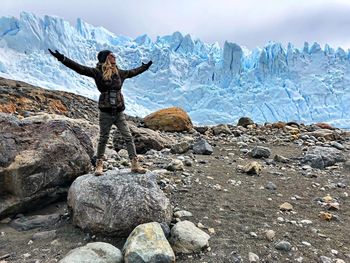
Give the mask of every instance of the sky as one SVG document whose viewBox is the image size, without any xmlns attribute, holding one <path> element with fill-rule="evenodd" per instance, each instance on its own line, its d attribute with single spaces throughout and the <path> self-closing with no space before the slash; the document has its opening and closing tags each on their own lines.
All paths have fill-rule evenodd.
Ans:
<svg viewBox="0 0 350 263">
<path fill-rule="evenodd" d="M 323 47 L 327 44 L 334 48 L 341 47 L 345 49 L 350 49 L 350 0 L 198 0 L 106 0 L 102 1 L 94 0 L 77 1 L 55 0 L 1 0 L 0 16 L 13 16 L 18 17 L 21 11 L 31 12 L 38 16 L 51 15 L 59 16 L 75 25 L 77 18 L 81 18 L 86 22 L 95 26 L 102 26 L 115 34 L 128 36 L 133 38 L 143 34 L 148 34 L 154 41 L 157 36 L 169 35 L 176 31 L 186 34 L 190 34 L 196 39 L 198 38 L 207 43 L 217 42 L 222 46 L 225 41 L 233 42 L 251 49 L 264 46 L 270 41 L 280 42 L 284 45 L 290 42 L 297 47 L 301 48 L 306 40 L 310 43 L 317 42 Z"/>
</svg>

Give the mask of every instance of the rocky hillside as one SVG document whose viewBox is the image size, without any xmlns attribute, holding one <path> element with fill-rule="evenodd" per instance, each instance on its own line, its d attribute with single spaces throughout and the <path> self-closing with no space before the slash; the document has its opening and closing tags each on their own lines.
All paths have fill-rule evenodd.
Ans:
<svg viewBox="0 0 350 263">
<path fill-rule="evenodd" d="M 165 262 L 209 262 L 213 263 L 262 262 L 304 262 L 341 263 L 350 261 L 350 244 L 347 231 L 350 227 L 349 198 L 350 156 L 350 133 L 323 123 L 311 125 L 279 122 L 258 126 L 249 118 L 242 118 L 238 124 L 224 124 L 208 127 L 193 127 L 186 113 L 178 114 L 178 109 L 171 109 L 153 114 L 142 122 L 129 122 L 143 166 L 150 171 L 144 175 L 131 174 L 125 148 L 119 134 L 109 141 L 103 177 L 92 176 L 90 161 L 96 146 L 98 127 L 93 123 L 82 118 L 73 119 L 45 105 L 46 113 L 39 112 L 40 105 L 33 94 L 41 94 L 44 101 L 59 101 L 67 108 L 66 93 L 59 94 L 38 90 L 23 83 L 9 82 L 16 98 L 11 100 L 16 114 L 0 113 L 0 262 L 28 263 L 33 262 L 75 262 L 72 258 L 82 261 L 87 254 L 97 262 L 105 262 L 107 256 L 113 262 L 136 262 L 135 257 L 142 257 L 144 262 L 153 262 L 152 257 L 160 258 Z M 83 98 L 76 98 L 83 106 L 70 114 L 74 116 L 90 116 Z M 28 97 L 33 106 L 30 111 L 25 104 L 14 103 Z M 21 97 L 17 91 L 30 91 Z M 1 92 L 3 101 L 9 102 Z"/>
<path fill-rule="evenodd" d="M 18 116 L 25 117 L 44 112 L 51 114 L 57 114 L 66 116 L 70 118 L 80 118 L 94 122 L 97 121 L 98 111 L 96 102 L 88 98 L 71 93 L 62 91 L 49 90 L 34 86 L 21 81 L 17 81 L 3 78 L 0 77 L 0 112 L 14 114 Z"/>
</svg>

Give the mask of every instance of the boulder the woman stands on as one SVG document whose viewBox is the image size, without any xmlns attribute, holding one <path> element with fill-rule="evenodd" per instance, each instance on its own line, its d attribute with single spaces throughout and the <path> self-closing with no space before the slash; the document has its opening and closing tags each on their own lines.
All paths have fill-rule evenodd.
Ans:
<svg viewBox="0 0 350 263">
<path fill-rule="evenodd" d="M 49 52 L 63 64 L 73 70 L 80 74 L 93 78 L 100 93 L 98 105 L 100 112 L 99 118 L 100 134 L 97 152 L 97 157 L 95 175 L 103 175 L 103 157 L 111 128 L 113 124 L 116 125 L 126 142 L 129 157 L 131 160 L 131 172 L 144 173 L 147 171 L 139 165 L 136 153 L 135 145 L 124 115 L 125 105 L 124 99 L 121 90 L 124 80 L 128 78 L 131 78 L 146 71 L 151 65 L 153 61 L 150 61 L 146 64 L 142 63 L 142 66 L 129 70 L 125 70 L 119 69 L 116 63 L 115 55 L 111 51 L 107 50 L 100 51 L 97 56 L 98 62 L 95 68 L 81 65 L 66 57 L 57 51 L 53 52 L 49 48 Z"/>
</svg>

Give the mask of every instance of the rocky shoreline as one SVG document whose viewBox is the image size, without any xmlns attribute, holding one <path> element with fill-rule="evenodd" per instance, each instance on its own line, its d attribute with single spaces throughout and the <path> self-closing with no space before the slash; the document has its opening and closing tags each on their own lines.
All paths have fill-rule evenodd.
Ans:
<svg viewBox="0 0 350 263">
<path fill-rule="evenodd" d="M 145 259 L 139 262 L 154 262 L 154 243 L 162 239 L 163 262 L 194 262 L 350 262 L 350 245 L 347 232 L 350 226 L 348 187 L 350 171 L 350 133 L 324 124 L 307 125 L 282 122 L 258 125 L 248 118 L 243 118 L 235 125 L 224 124 L 208 127 L 193 127 L 185 113 L 178 114 L 177 108 L 167 110 L 175 117 L 167 121 L 161 113 L 150 125 L 146 119 L 129 118 L 131 130 L 143 164 L 150 171 L 143 180 L 130 174 L 126 151 L 120 137 L 110 138 L 106 155 L 105 174 L 100 179 L 88 174 L 93 170 L 90 162 L 96 147 L 98 132 L 96 102 L 68 93 L 39 89 L 24 83 L 0 79 L 0 140 L 0 262 L 78 262 L 68 258 L 80 250 L 84 254 L 99 249 L 113 251 L 114 262 L 136 262 L 135 253 L 141 253 Z M 179 245 L 184 236 L 193 241 Z M 135 232 L 132 242 L 129 235 L 136 225 Z M 168 208 L 159 218 L 160 207 Z M 85 181 L 92 190 L 82 188 Z M 150 232 L 149 239 L 139 238 Z M 103 249 L 100 242 L 109 243 Z M 71 193 L 66 203 L 68 188 Z M 88 194 L 78 198 L 79 193 Z M 130 192 L 130 199 L 124 198 Z"/>
</svg>

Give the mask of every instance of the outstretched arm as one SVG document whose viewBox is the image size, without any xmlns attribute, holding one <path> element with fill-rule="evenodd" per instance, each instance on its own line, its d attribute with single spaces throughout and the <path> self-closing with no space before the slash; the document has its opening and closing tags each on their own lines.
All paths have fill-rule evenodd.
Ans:
<svg viewBox="0 0 350 263">
<path fill-rule="evenodd" d="M 150 61 L 146 64 L 142 63 L 142 67 L 141 65 L 140 67 L 129 70 L 123 70 L 124 76 L 126 78 L 131 78 L 140 74 L 149 69 L 149 68 L 152 64 L 154 62 Z"/>
<path fill-rule="evenodd" d="M 56 49 L 55 52 L 54 52 L 49 49 L 48 49 L 52 56 L 53 56 L 59 60 L 57 61 L 59 61 L 66 66 L 71 69 L 82 75 L 84 75 L 90 77 L 95 77 L 95 74 L 96 70 L 97 69 L 85 66 L 84 66 L 66 57 L 63 54 L 59 53 Z"/>
</svg>

